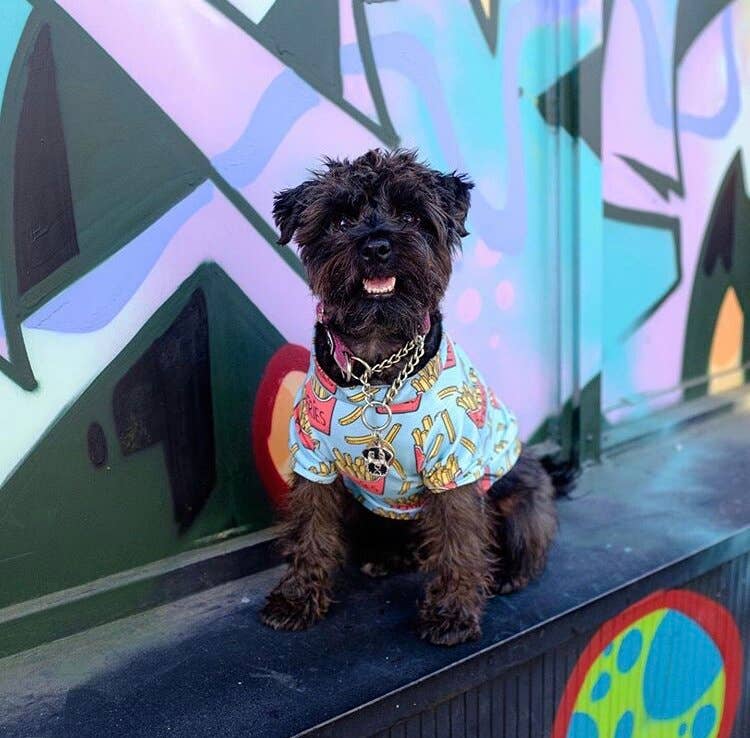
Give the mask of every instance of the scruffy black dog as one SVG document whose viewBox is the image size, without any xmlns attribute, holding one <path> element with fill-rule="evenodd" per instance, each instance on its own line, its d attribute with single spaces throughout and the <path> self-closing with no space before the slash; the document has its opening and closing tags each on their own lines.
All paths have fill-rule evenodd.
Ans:
<svg viewBox="0 0 750 738">
<path fill-rule="evenodd" d="M 419 635 L 433 643 L 450 645 L 478 638 L 486 599 L 493 593 L 507 593 L 523 587 L 542 570 L 556 528 L 555 485 L 540 461 L 521 448 L 513 416 L 482 382 L 466 357 L 442 330 L 440 307 L 465 228 L 472 184 L 465 175 L 443 174 L 419 162 L 413 152 L 373 150 L 352 161 L 326 160 L 325 168 L 297 187 L 277 194 L 273 211 L 283 245 L 296 237 L 313 292 L 320 300 L 311 372 L 296 406 L 291 435 L 295 464 L 282 543 L 289 568 L 263 608 L 262 620 L 274 629 L 305 629 L 327 613 L 336 571 L 352 552 L 367 573 L 375 575 L 417 564 L 430 576 L 419 614 Z M 348 446 L 341 450 L 332 439 L 339 430 Z"/>
</svg>

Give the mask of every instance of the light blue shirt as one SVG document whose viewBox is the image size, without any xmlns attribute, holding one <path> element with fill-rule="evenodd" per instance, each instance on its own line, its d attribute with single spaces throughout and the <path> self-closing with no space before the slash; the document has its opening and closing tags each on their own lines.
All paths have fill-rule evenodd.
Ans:
<svg viewBox="0 0 750 738">
<path fill-rule="evenodd" d="M 340 388 L 319 366 L 313 354 L 306 379 L 296 396 L 293 416 L 290 425 L 290 445 L 294 472 L 312 481 L 329 483 L 340 476 L 348 490 L 372 512 L 388 517 L 410 519 L 418 515 L 426 494 L 443 492 L 458 486 L 476 482 L 485 490 L 512 468 L 521 453 L 517 420 L 486 385 L 463 351 L 444 333 L 438 353 L 401 388 L 391 404 L 392 422 L 380 432 L 384 446 L 394 455 L 385 477 L 369 472 L 363 451 L 374 444 L 373 433 L 363 424 L 364 392 L 362 387 Z M 377 386 L 376 399 L 383 400 L 388 386 Z"/>
</svg>

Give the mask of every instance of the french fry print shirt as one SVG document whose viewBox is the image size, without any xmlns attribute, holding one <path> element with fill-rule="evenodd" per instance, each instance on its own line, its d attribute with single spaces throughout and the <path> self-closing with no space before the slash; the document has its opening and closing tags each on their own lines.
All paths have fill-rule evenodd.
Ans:
<svg viewBox="0 0 750 738">
<path fill-rule="evenodd" d="M 521 447 L 517 419 L 485 384 L 465 353 L 444 333 L 438 353 L 417 373 L 409 378 L 391 403 L 392 422 L 380 431 L 383 447 L 393 455 L 385 476 L 370 473 L 364 451 L 374 445 L 375 437 L 362 421 L 365 395 L 362 387 L 340 387 L 321 369 L 313 354 L 306 380 L 296 395 L 290 427 L 290 445 L 293 472 L 314 482 L 328 483 L 340 476 L 348 490 L 372 512 L 388 517 L 410 519 L 417 516 L 427 494 L 444 492 L 455 487 L 479 481 L 485 490 L 512 468 L 520 455 Z M 370 425 L 380 425 L 386 416 L 375 417 L 383 409 L 367 408 Z M 377 400 L 384 400 L 387 385 L 374 386 Z"/>
</svg>

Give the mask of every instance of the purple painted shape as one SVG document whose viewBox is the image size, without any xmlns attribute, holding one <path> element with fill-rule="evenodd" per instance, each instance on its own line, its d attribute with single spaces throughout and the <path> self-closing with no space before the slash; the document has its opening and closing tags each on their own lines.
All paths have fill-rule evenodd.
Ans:
<svg viewBox="0 0 750 738">
<path fill-rule="evenodd" d="M 655 122 L 662 127 L 673 129 L 674 123 L 672 70 L 674 62 L 673 58 L 663 59 L 657 30 L 648 0 L 631 0 L 636 11 L 643 39 L 649 73 L 646 78 L 646 88 L 649 108 Z M 727 135 L 740 113 L 740 86 L 733 45 L 733 37 L 731 7 L 727 7 L 721 15 L 723 51 L 726 63 L 727 91 L 723 106 L 714 116 L 702 117 L 679 113 L 678 118 L 680 130 L 697 134 L 707 138 L 720 139 Z M 672 26 L 676 26 L 676 6 Z"/>
<path fill-rule="evenodd" d="M 213 186 L 206 182 L 175 206 L 126 246 L 44 305 L 24 322 L 25 327 L 37 328 L 64 333 L 85 333 L 97 330 L 108 324 L 132 297 L 179 229 L 199 210 L 211 201 Z"/>
<path fill-rule="evenodd" d="M 725 61 L 727 94 L 721 109 L 712 116 L 704 117 L 683 113 L 679 113 L 679 123 L 681 131 L 689 131 L 710 139 L 722 139 L 728 134 L 739 116 L 741 107 L 741 94 L 736 55 L 734 51 L 734 44 L 732 18 L 732 7 L 727 7 L 721 16 L 721 30 Z"/>
</svg>

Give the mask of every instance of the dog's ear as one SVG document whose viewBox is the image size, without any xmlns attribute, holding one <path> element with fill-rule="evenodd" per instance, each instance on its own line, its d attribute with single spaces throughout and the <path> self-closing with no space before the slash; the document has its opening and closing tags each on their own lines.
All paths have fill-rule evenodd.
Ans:
<svg viewBox="0 0 750 738">
<path fill-rule="evenodd" d="M 280 232 L 278 243 L 284 246 L 290 242 L 299 224 L 299 219 L 304 207 L 304 195 L 311 185 L 312 181 L 307 181 L 296 187 L 286 189 L 274 195 L 273 214 L 274 220 Z"/>
<path fill-rule="evenodd" d="M 452 173 L 440 175 L 439 180 L 444 209 L 450 216 L 454 222 L 454 228 L 460 238 L 469 234 L 464 225 L 470 206 L 470 190 L 475 186 L 467 174 Z"/>
</svg>

